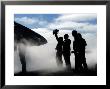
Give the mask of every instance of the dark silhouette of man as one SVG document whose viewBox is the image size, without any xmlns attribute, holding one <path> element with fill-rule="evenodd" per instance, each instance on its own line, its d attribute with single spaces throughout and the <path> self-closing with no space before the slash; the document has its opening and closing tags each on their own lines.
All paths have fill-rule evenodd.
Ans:
<svg viewBox="0 0 110 89">
<path fill-rule="evenodd" d="M 57 62 L 58 66 L 61 66 L 63 64 L 62 57 L 62 51 L 63 41 L 63 37 L 58 37 L 58 34 L 59 30 L 55 29 L 53 32 L 53 34 L 55 34 L 56 39 L 58 43 L 55 49 L 57 50 L 56 55 Z"/>
<path fill-rule="evenodd" d="M 71 68 L 70 56 L 70 52 L 71 48 L 70 49 L 71 40 L 67 38 L 69 38 L 69 36 L 70 35 L 66 34 L 64 36 L 65 41 L 64 39 L 63 46 L 63 54 L 64 58 L 67 68 Z"/>
<path fill-rule="evenodd" d="M 14 46 L 15 49 L 13 50 L 17 51 L 18 49 L 18 53 L 20 61 L 22 68 L 21 73 L 24 74 L 26 73 L 26 61 L 25 57 L 26 49 L 26 44 L 25 39 L 23 39 L 23 37 L 22 36 L 20 37 L 19 35 L 14 35 L 14 43 L 15 41 Z M 21 38 L 22 38 L 21 40 L 20 38 Z"/>
<path fill-rule="evenodd" d="M 80 61 L 79 64 L 80 62 L 80 68 L 83 68 L 84 72 L 85 71 L 88 69 L 87 66 L 85 54 L 85 51 L 87 44 L 84 38 L 81 37 L 83 36 L 79 33 L 77 34 L 78 36 L 79 44 L 80 44 L 78 49 Z"/>
<path fill-rule="evenodd" d="M 23 40 L 19 41 L 22 43 L 18 43 L 18 48 L 20 61 L 22 66 L 22 74 L 25 74 L 26 72 L 26 58 L 25 60 L 26 47 L 25 42 L 24 44 Z"/>
<path fill-rule="evenodd" d="M 78 35 L 76 34 L 78 34 L 76 30 L 73 30 L 72 33 L 73 38 L 74 36 L 73 46 L 73 50 L 75 50 L 71 52 L 74 53 L 75 57 L 75 70 L 78 71 L 80 66 L 80 62 L 79 64 L 80 61 L 79 58 L 80 60 L 79 55 L 79 51 L 78 53 L 79 48 L 79 44 Z"/>
<path fill-rule="evenodd" d="M 72 33 L 73 37 L 74 35 L 73 48 L 75 56 L 75 70 L 77 71 L 84 70 L 82 69 L 87 70 L 87 65 L 85 55 L 85 48 L 87 45 L 85 39 L 83 39 L 81 34 L 79 32 L 78 34 L 76 30 L 73 30 Z"/>
</svg>

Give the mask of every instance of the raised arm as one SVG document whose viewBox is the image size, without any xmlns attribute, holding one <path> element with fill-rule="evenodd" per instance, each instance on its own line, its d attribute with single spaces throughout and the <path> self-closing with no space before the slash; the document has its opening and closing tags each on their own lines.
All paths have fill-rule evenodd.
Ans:
<svg viewBox="0 0 110 89">
<path fill-rule="evenodd" d="M 55 29 L 54 31 L 53 29 L 53 36 L 55 34 L 56 39 L 58 42 L 58 37 L 59 39 L 58 34 L 59 30 Z"/>
<path fill-rule="evenodd" d="M 58 42 L 58 34 L 55 34 L 56 39 Z"/>
</svg>

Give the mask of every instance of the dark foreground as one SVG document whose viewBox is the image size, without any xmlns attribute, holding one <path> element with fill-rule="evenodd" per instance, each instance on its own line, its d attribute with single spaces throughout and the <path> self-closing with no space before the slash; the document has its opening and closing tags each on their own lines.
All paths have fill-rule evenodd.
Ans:
<svg viewBox="0 0 110 89">
<path fill-rule="evenodd" d="M 70 70 L 65 69 L 65 70 L 54 72 L 49 72 L 51 73 L 47 72 L 43 72 L 33 71 L 24 73 L 20 72 L 19 73 L 15 73 L 14 76 L 97 76 L 97 70 L 93 70 L 83 71 L 76 71 L 73 69 L 68 69 Z"/>
</svg>

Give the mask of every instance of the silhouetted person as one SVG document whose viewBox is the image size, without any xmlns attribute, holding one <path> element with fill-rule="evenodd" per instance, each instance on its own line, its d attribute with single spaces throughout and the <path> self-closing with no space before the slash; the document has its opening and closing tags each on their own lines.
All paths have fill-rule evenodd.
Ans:
<svg viewBox="0 0 110 89">
<path fill-rule="evenodd" d="M 74 30 L 72 31 L 72 35 L 74 38 L 73 45 L 73 49 L 72 53 L 74 53 L 75 57 L 75 70 L 78 71 L 81 66 L 79 65 L 81 65 L 79 53 L 78 49 L 79 51 L 79 46 L 80 44 L 78 38 L 78 34 L 76 30 Z"/>
<path fill-rule="evenodd" d="M 78 71 L 83 70 L 87 70 L 87 66 L 85 54 L 85 48 L 87 45 L 86 41 L 84 40 L 86 39 L 83 39 L 81 34 L 79 32 L 78 34 L 76 30 L 73 30 L 72 33 L 73 37 L 74 35 L 73 48 L 75 56 L 75 70 Z"/>
<path fill-rule="evenodd" d="M 18 42 L 18 48 L 20 61 L 22 66 L 22 74 L 25 74 L 26 72 L 26 63 L 25 56 L 26 50 L 26 46 L 23 40 L 21 40 L 19 44 Z"/>
<path fill-rule="evenodd" d="M 85 49 L 87 45 L 87 44 L 84 38 L 81 37 L 83 36 L 79 33 L 77 34 L 78 36 L 78 40 L 80 45 L 77 46 L 79 46 L 78 49 L 80 61 L 79 64 L 80 62 L 80 68 L 84 69 L 82 70 L 87 70 L 88 69 L 87 66 L 85 54 Z"/>
<path fill-rule="evenodd" d="M 71 47 L 70 49 L 71 40 L 69 38 L 68 40 L 69 36 L 70 35 L 66 34 L 64 36 L 65 41 L 64 39 L 63 46 L 63 54 L 64 58 L 67 68 L 71 68 L 70 57 L 70 53 Z"/>
<path fill-rule="evenodd" d="M 53 34 L 55 34 L 56 39 L 58 43 L 55 49 L 57 50 L 56 55 L 57 62 L 58 66 L 63 64 L 62 57 L 62 49 L 63 41 L 63 37 L 58 37 L 58 34 L 59 30 L 55 29 L 53 32 Z"/>
</svg>

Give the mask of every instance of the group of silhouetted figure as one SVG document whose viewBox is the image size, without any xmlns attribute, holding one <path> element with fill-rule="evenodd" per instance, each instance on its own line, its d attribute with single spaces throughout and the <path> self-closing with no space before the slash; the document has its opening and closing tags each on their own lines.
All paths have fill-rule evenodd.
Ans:
<svg viewBox="0 0 110 89">
<path fill-rule="evenodd" d="M 71 63 L 70 59 L 71 53 L 74 53 L 75 57 L 75 70 L 78 71 L 88 70 L 87 64 L 86 61 L 85 53 L 85 49 L 87 45 L 87 44 L 84 38 L 82 38 L 82 35 L 75 30 L 72 31 L 72 36 L 74 37 L 73 46 L 73 51 L 71 51 L 71 46 L 70 48 L 71 42 L 70 38 L 69 40 L 69 35 L 67 34 L 64 35 L 64 39 L 63 41 L 63 37 L 58 37 L 58 32 L 60 31 L 56 29 L 54 30 L 53 31 L 53 35 L 55 35 L 55 37 L 58 43 L 57 44 L 56 49 L 55 47 L 56 51 L 56 57 L 58 66 L 62 66 L 63 64 L 62 55 L 64 58 L 64 59 L 66 66 L 67 69 L 72 69 L 71 67 Z M 22 65 L 22 73 L 25 74 L 26 72 L 26 64 L 25 55 L 20 50 L 24 50 L 22 48 L 24 47 L 21 47 L 26 45 L 20 44 L 19 43 L 19 53 L 20 61 Z M 22 41 L 21 43 L 23 43 Z"/>
<path fill-rule="evenodd" d="M 73 46 L 73 51 L 71 51 L 71 46 L 70 48 L 71 40 L 69 39 L 69 35 L 67 34 L 64 35 L 64 39 L 63 41 L 63 37 L 58 37 L 58 32 L 60 31 L 56 29 L 54 30 L 53 31 L 53 36 L 54 34 L 58 43 L 57 44 L 57 45 L 55 49 L 56 49 L 56 57 L 58 66 L 62 66 L 63 64 L 62 55 L 64 58 L 64 60 L 67 68 L 70 69 L 71 69 L 71 63 L 70 59 L 71 53 L 74 53 L 75 57 L 75 70 L 77 71 L 81 71 L 89 69 L 87 67 L 87 66 L 85 54 L 85 49 L 87 45 L 87 44 L 84 38 L 82 38 L 82 35 L 75 30 L 72 31 L 72 36 L 74 37 Z"/>
</svg>

